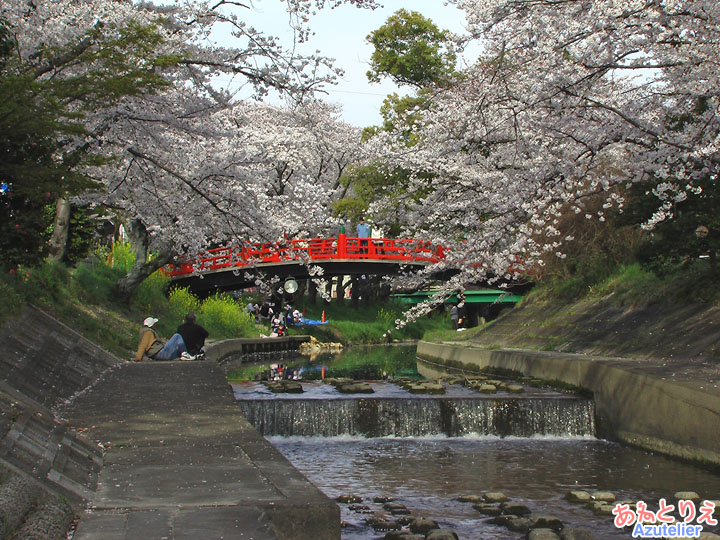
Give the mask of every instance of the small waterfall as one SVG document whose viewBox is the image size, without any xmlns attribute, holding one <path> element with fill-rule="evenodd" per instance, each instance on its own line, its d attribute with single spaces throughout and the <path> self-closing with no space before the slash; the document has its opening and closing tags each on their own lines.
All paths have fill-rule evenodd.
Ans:
<svg viewBox="0 0 720 540">
<path fill-rule="evenodd" d="M 347 434 L 369 437 L 395 436 L 400 437 L 442 435 L 454 437 L 471 434 L 527 437 L 535 435 L 566 436 L 594 436 L 595 432 L 593 402 L 577 398 L 525 398 L 429 398 L 423 399 L 367 398 L 323 400 L 314 399 L 242 400 L 238 402 L 243 413 L 252 425 L 264 436 L 335 436 Z"/>
</svg>

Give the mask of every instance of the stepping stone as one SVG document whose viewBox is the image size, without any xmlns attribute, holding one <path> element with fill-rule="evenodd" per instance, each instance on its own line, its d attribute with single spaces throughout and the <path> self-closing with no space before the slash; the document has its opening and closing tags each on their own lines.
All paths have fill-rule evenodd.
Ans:
<svg viewBox="0 0 720 540">
<path fill-rule="evenodd" d="M 501 492 L 488 492 L 483 495 L 483 501 L 490 503 L 499 503 L 508 501 L 510 499 L 506 495 Z"/>
<path fill-rule="evenodd" d="M 345 504 L 351 504 L 358 503 L 362 502 L 362 498 L 358 496 L 346 494 L 344 494 L 337 497 L 335 501 Z"/>
<path fill-rule="evenodd" d="M 606 491 L 596 491 L 591 494 L 593 500 L 597 501 L 608 502 L 608 503 L 616 501 L 616 496 L 612 492 Z"/>
<path fill-rule="evenodd" d="M 453 530 L 449 529 L 434 529 L 436 530 L 429 531 L 426 536 L 426 540 L 458 540 L 458 535 Z"/>
<path fill-rule="evenodd" d="M 372 527 L 376 531 L 384 532 L 394 530 L 398 530 L 402 527 L 396 522 L 383 518 L 375 516 L 370 518 L 366 519 L 366 523 Z"/>
<path fill-rule="evenodd" d="M 533 529 L 529 532 L 527 536 L 527 540 L 560 540 L 560 537 L 552 529 L 542 528 Z"/>
<path fill-rule="evenodd" d="M 557 532 L 563 529 L 564 525 L 562 521 L 558 518 L 554 516 L 538 516 L 531 518 L 533 522 L 531 526 L 532 529 L 551 529 Z"/>
<path fill-rule="evenodd" d="M 497 505 L 486 503 L 482 504 L 477 504 L 473 505 L 473 508 L 486 515 L 498 516 L 502 513 L 502 509 Z"/>
<path fill-rule="evenodd" d="M 532 512 L 528 507 L 522 504 L 514 502 L 504 502 L 500 504 L 503 514 L 510 514 L 519 516 L 524 515 L 528 515 Z"/>
<path fill-rule="evenodd" d="M 571 491 L 566 494 L 565 499 L 571 502 L 578 503 L 586 503 L 592 500 L 592 496 L 586 491 Z"/>
<path fill-rule="evenodd" d="M 399 503 L 388 502 L 388 503 L 383 504 L 383 508 L 389 512 L 394 515 L 408 515 L 412 512 L 403 504 Z"/>
</svg>

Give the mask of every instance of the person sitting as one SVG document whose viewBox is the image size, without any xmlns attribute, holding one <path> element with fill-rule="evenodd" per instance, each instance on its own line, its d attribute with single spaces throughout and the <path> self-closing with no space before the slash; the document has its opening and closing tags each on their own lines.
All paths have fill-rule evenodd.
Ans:
<svg viewBox="0 0 720 540">
<path fill-rule="evenodd" d="M 284 324 L 284 318 L 282 314 L 283 313 L 276 313 L 272 318 L 270 322 L 270 326 L 273 331 L 276 328 L 282 324 Z"/>
<path fill-rule="evenodd" d="M 260 308 L 258 314 L 260 321 L 269 321 L 272 315 L 273 315 L 273 311 L 270 305 L 265 301 Z"/>
<path fill-rule="evenodd" d="M 178 333 L 175 334 L 165 343 L 159 338 L 157 332 L 152 328 L 159 319 L 148 317 L 143 321 L 143 326 L 140 331 L 140 340 L 134 361 L 139 362 L 148 359 L 163 361 L 171 360 L 179 358 L 186 349 L 182 336 Z"/>
<path fill-rule="evenodd" d="M 273 327 L 272 333 L 276 335 L 272 336 L 271 334 L 272 337 L 284 337 L 287 333 L 287 328 L 285 324 L 281 321 L 277 326 Z"/>
<path fill-rule="evenodd" d="M 184 323 L 177 328 L 177 333 L 180 334 L 185 344 L 188 355 L 193 358 L 186 359 L 195 359 L 198 355 L 202 355 L 202 350 L 205 344 L 205 340 L 209 335 L 208 331 L 200 325 L 196 323 L 196 316 L 192 311 L 186 315 Z"/>
</svg>

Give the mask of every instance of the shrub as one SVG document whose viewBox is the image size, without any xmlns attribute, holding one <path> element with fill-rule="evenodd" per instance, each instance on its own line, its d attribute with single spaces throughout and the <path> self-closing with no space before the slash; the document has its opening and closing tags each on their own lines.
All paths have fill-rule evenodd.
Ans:
<svg viewBox="0 0 720 540">
<path fill-rule="evenodd" d="M 191 293 L 190 293 L 188 288 L 181 288 L 173 287 L 169 293 L 169 298 L 170 316 L 174 319 L 180 320 L 184 319 L 185 315 L 190 312 L 198 312 L 201 304 L 199 299 Z"/>
<path fill-rule="evenodd" d="M 61 303 L 65 300 L 67 287 L 70 280 L 70 272 L 62 263 L 46 260 L 41 264 L 32 268 L 18 268 L 17 275 L 19 280 L 17 283 L 25 298 L 32 303 Z"/>
<path fill-rule="evenodd" d="M 200 324 L 206 328 L 213 338 L 231 338 L 256 336 L 254 322 L 245 311 L 233 298 L 227 295 L 218 295 L 204 300 L 199 309 Z"/>
<path fill-rule="evenodd" d="M 167 297 L 166 293 L 170 283 L 169 277 L 160 269 L 141 282 L 133 294 L 132 304 L 139 309 L 151 312 L 158 312 L 167 310 Z"/>
<path fill-rule="evenodd" d="M 20 315 L 22 308 L 26 303 L 25 297 L 17 291 L 16 282 L 17 278 L 14 271 L 13 274 L 3 272 L 0 282 L 0 324 L 13 317 Z"/>
<path fill-rule="evenodd" d="M 109 265 L 120 270 L 126 275 L 132 267 L 135 261 L 135 255 L 131 244 L 129 243 L 116 242 L 112 247 L 112 251 L 107 253 L 107 260 L 109 261 Z"/>
<path fill-rule="evenodd" d="M 81 300 L 87 303 L 96 305 L 101 303 L 110 301 L 112 297 L 112 291 L 115 284 L 123 275 L 122 271 L 109 266 L 100 260 L 93 263 L 82 263 L 77 267 L 73 273 L 73 289 Z"/>
</svg>

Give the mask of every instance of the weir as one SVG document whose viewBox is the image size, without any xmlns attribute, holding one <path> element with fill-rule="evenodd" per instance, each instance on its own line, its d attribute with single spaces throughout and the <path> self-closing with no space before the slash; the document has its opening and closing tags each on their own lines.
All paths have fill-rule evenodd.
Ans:
<svg viewBox="0 0 720 540">
<path fill-rule="evenodd" d="M 245 417 L 264 436 L 330 436 L 348 435 L 370 437 L 417 437 L 438 435 L 456 437 L 474 434 L 499 436 L 530 437 L 536 435 L 566 437 L 591 437 L 595 435 L 594 411 L 592 401 L 571 397 L 526 397 L 522 398 L 430 398 L 407 399 L 389 398 L 364 398 L 323 400 L 315 399 L 241 399 L 238 403 Z"/>
</svg>

